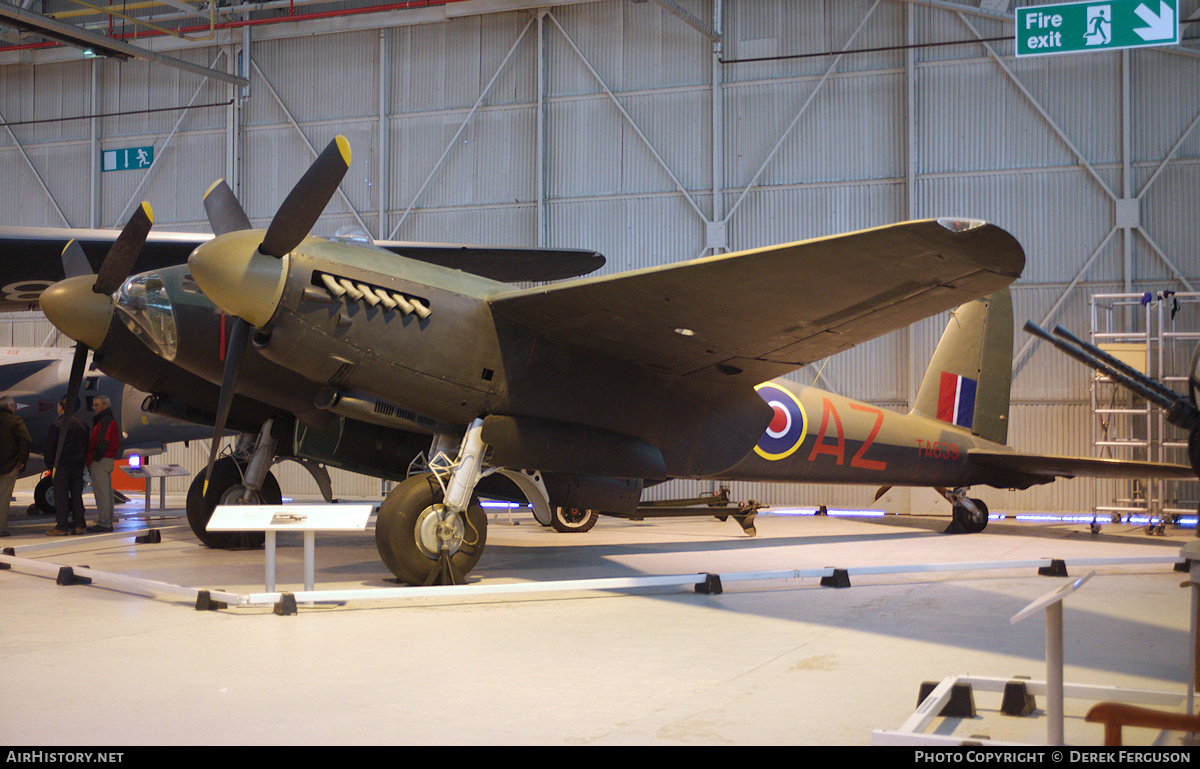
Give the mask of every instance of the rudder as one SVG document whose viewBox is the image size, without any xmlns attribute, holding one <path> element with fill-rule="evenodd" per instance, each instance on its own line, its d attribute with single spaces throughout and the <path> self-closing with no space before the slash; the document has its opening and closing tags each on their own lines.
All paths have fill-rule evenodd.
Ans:
<svg viewBox="0 0 1200 769">
<path fill-rule="evenodd" d="M 914 411 L 969 430 L 985 439 L 1002 444 L 1007 442 L 1011 379 L 1013 332 L 1013 311 L 1010 291 L 1006 288 L 985 297 L 962 305 L 954 311 L 935 351 L 918 393 Z"/>
</svg>

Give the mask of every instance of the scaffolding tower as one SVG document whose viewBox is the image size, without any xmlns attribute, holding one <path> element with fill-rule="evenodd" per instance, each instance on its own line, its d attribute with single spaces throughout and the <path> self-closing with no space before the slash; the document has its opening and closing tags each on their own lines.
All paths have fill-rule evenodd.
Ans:
<svg viewBox="0 0 1200 769">
<path fill-rule="evenodd" d="M 1155 292 L 1151 293 L 1094 294 L 1090 299 L 1091 343 L 1180 394 L 1187 394 L 1189 369 L 1193 353 L 1200 340 L 1200 293 Z M 1187 433 L 1167 421 L 1163 411 L 1104 375 L 1094 373 L 1090 387 L 1093 413 L 1092 437 L 1097 456 L 1187 464 Z M 1197 482 L 1147 478 L 1130 481 L 1127 493 L 1109 505 L 1095 507 L 1097 514 L 1108 513 L 1112 521 L 1146 519 L 1147 534 L 1161 533 L 1167 523 L 1176 523 L 1181 515 L 1197 512 Z"/>
</svg>

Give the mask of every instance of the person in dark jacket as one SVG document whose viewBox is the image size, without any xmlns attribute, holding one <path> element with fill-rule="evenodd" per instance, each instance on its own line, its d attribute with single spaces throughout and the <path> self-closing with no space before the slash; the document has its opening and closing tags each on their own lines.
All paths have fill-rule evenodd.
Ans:
<svg viewBox="0 0 1200 769">
<path fill-rule="evenodd" d="M 98 520 L 96 525 L 88 529 L 92 532 L 113 532 L 113 518 L 114 498 L 112 479 L 115 462 L 120 450 L 120 431 L 114 419 L 109 398 L 99 394 L 92 399 L 93 425 L 90 437 L 87 462 L 91 477 L 93 493 L 96 501 Z"/>
<path fill-rule="evenodd" d="M 8 524 L 9 510 L 14 486 L 20 472 L 27 464 L 32 442 L 28 430 L 23 421 L 16 413 L 16 403 L 11 396 L 0 397 L 0 537 L 9 537 Z"/>
<path fill-rule="evenodd" d="M 57 525 L 45 533 L 50 536 L 61 536 L 87 533 L 82 497 L 84 468 L 88 450 L 89 437 L 86 425 L 72 414 L 69 418 L 65 416 L 67 401 L 65 395 L 58 404 L 59 417 L 48 429 L 45 459 L 52 472 L 57 518 Z M 60 432 L 65 433 L 61 455 L 58 450 Z"/>
</svg>

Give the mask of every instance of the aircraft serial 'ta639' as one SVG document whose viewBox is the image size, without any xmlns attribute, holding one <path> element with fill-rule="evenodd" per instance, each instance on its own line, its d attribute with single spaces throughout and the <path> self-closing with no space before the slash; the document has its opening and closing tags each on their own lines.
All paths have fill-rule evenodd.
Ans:
<svg viewBox="0 0 1200 769">
<path fill-rule="evenodd" d="M 312 237 L 308 234 L 349 166 L 349 147 L 340 136 L 325 149 L 287 197 L 265 231 L 254 229 L 226 184 L 213 184 L 204 200 L 216 236 L 196 247 L 187 264 L 125 278 L 150 225 L 145 204 L 115 242 L 98 275 L 66 279 L 42 295 L 43 310 L 61 330 L 95 352 L 101 369 L 155 395 L 151 408 L 211 420 L 218 438 L 228 424 L 259 438 L 244 459 L 213 461 L 189 492 L 189 519 L 199 536 L 217 502 L 278 500 L 278 487 L 265 471 L 276 454 L 315 460 L 400 480 L 379 508 L 375 537 L 382 561 L 403 582 L 462 578 L 485 549 L 487 522 L 474 495 L 501 476 L 514 482 L 544 521 L 549 508 L 634 516 L 643 485 L 672 478 L 895 484 L 943 488 L 961 527 L 977 531 L 986 524 L 987 509 L 965 491 L 973 483 L 1018 489 L 1071 475 L 1192 476 L 1189 467 L 1024 455 L 1006 447 L 1013 317 L 1006 287 L 1023 270 L 1024 254 L 1014 238 L 996 226 L 973 220 L 920 221 L 629 272 L 526 289 L 379 249 Z M 891 330 L 964 303 L 953 317 L 909 415 L 897 414 L 773 378 Z M 426 467 L 409 475 L 413 459 L 428 450 Z"/>
</svg>

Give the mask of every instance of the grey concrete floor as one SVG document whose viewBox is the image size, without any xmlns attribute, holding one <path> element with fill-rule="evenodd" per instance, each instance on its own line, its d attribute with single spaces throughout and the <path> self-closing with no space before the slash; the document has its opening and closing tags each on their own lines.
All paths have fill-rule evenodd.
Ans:
<svg viewBox="0 0 1200 769">
<path fill-rule="evenodd" d="M 823 588 L 812 578 L 728 583 L 718 596 L 673 589 L 480 598 L 368 601 L 303 606 L 292 617 L 246 606 L 203 612 L 184 599 L 75 585 L 15 570 L 0 571 L 0 675 L 6 695 L 0 738 L 5 745 L 506 744 L 537 745 L 871 744 L 873 730 L 898 728 L 913 712 L 921 683 L 960 674 L 1045 679 L 1044 621 L 1038 616 L 1012 626 L 1008 619 L 1026 604 L 1089 570 L 1097 574 L 1065 602 L 1066 682 L 1184 692 L 1187 676 L 1189 593 L 1169 565 L 1072 566 L 1070 578 L 1038 576 L 1032 568 L 855 576 L 849 589 Z M 699 519 L 635 522 L 603 518 L 589 534 L 555 534 L 524 514 L 498 514 L 489 525 L 487 551 L 471 579 L 476 585 L 625 576 L 965 562 L 1174 555 L 1194 530 L 1172 530 L 1164 537 L 1148 537 L 1135 526 L 1110 525 L 1097 537 L 1080 524 L 994 523 L 977 536 L 940 534 L 946 520 L 759 515 L 758 536 L 747 538 L 733 522 Z M 263 551 L 210 551 L 197 544 L 177 510 L 159 521 L 163 543 L 143 546 L 110 534 L 71 537 L 43 550 L 48 519 L 23 517 L 14 504 L 13 535 L 0 543 L 44 562 L 100 569 L 180 585 L 247 593 L 263 591 Z M 369 533 L 318 537 L 315 578 L 319 589 L 392 587 Z M 930 732 L 1045 744 L 1045 702 L 1026 718 L 999 715 L 999 696 L 980 693 L 975 719 L 938 719 Z M 301 536 L 283 535 L 279 547 L 278 587 L 298 591 L 302 581 Z M 1071 745 L 1097 745 L 1102 729 L 1081 719 L 1093 702 L 1066 700 L 1066 738 Z M 1126 744 L 1178 744 L 1178 736 L 1127 729 Z M 125 529 L 141 526 L 135 505 L 125 507 Z"/>
</svg>

